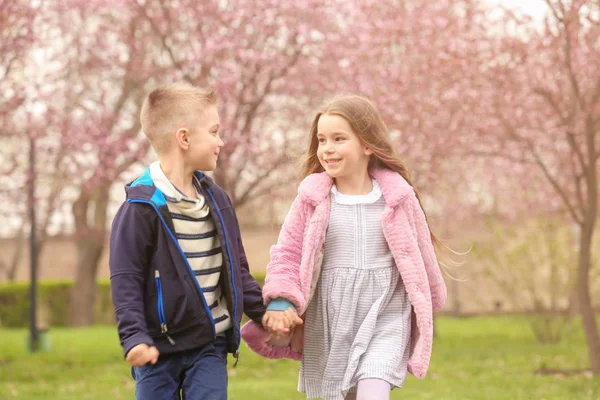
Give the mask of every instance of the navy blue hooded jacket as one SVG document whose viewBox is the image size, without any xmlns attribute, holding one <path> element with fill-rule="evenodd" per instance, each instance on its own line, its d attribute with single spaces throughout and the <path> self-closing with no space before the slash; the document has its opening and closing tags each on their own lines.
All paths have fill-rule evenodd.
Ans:
<svg viewBox="0 0 600 400">
<path fill-rule="evenodd" d="M 110 269 L 111 289 L 120 340 L 125 355 L 137 344 L 155 345 L 162 355 L 194 349 L 205 345 L 216 337 L 212 315 L 193 272 L 174 235 L 173 223 L 163 193 L 155 187 L 148 168 L 142 176 L 126 186 L 127 200 L 122 204 L 113 221 L 110 242 Z M 233 320 L 233 328 L 228 338 L 228 351 L 238 356 L 240 341 L 240 323 L 243 311 L 253 320 L 260 324 L 265 311 L 260 287 L 250 273 L 240 234 L 238 221 L 230 199 L 226 193 L 207 176 L 196 172 L 201 185 L 202 193 L 208 203 L 220 240 L 224 262 L 221 278 L 222 291 L 227 298 L 228 310 Z"/>
</svg>

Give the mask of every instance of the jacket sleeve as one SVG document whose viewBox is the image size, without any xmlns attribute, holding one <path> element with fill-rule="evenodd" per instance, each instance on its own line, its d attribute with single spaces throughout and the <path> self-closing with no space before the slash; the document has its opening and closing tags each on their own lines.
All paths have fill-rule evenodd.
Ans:
<svg viewBox="0 0 600 400">
<path fill-rule="evenodd" d="M 119 209 L 113 221 L 110 240 L 110 251 L 109 264 L 110 270 L 111 292 L 120 340 L 125 357 L 134 346 L 141 344 L 153 345 L 153 341 L 147 332 L 144 310 L 144 272 L 147 267 L 153 244 L 153 233 L 152 220 L 142 213 L 142 208 L 137 205 L 125 202 Z"/>
<path fill-rule="evenodd" d="M 415 195 L 411 195 L 408 201 L 408 212 L 414 224 L 413 227 L 416 237 L 419 249 L 422 257 L 429 282 L 432 299 L 432 305 L 433 311 L 437 311 L 443 307 L 446 301 L 447 295 L 447 290 L 434 249 L 433 243 L 432 243 L 430 230 L 424 213 Z"/>
<path fill-rule="evenodd" d="M 294 201 L 285 219 L 276 245 L 272 246 L 270 252 L 270 261 L 267 267 L 267 271 L 263 294 L 265 304 L 269 304 L 272 299 L 282 298 L 288 300 L 294 305 L 296 309 L 302 309 L 304 302 L 304 297 L 302 293 L 300 279 L 300 268 L 306 219 L 305 203 L 299 195 Z"/>
<path fill-rule="evenodd" d="M 244 300 L 243 307 L 244 305 L 244 313 L 255 322 L 261 324 L 262 318 L 265 312 L 265 307 L 262 300 L 262 291 L 259 285 L 255 279 L 250 273 L 247 259 L 239 231 L 238 234 L 238 242 L 240 265 L 240 272 L 242 280 Z"/>
<path fill-rule="evenodd" d="M 262 290 L 256 280 L 250 273 L 249 266 L 242 239 L 236 212 L 229 196 L 223 190 L 223 193 L 232 209 L 235 222 L 235 234 L 234 238 L 237 238 L 238 257 L 239 257 L 240 268 L 239 272 L 241 277 L 243 292 L 243 308 L 244 312 L 247 316 L 258 324 L 262 324 L 262 319 L 265 312 L 265 307 L 262 300 Z"/>
</svg>

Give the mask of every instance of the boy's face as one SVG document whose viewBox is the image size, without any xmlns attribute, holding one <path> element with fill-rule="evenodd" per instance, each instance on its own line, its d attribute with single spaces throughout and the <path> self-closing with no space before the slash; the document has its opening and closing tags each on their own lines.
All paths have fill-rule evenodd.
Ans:
<svg viewBox="0 0 600 400">
<path fill-rule="evenodd" d="M 196 124 L 192 128 L 190 132 L 190 137 L 189 148 L 185 155 L 187 164 L 195 170 L 207 171 L 211 171 L 215 169 L 220 151 L 224 144 L 220 137 L 220 119 L 216 106 L 209 106 L 196 120 Z"/>
</svg>

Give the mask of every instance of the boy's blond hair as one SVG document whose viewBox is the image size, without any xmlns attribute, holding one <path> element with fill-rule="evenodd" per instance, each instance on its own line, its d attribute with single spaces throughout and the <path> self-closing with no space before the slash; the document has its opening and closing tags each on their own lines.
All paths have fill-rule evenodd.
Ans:
<svg viewBox="0 0 600 400">
<path fill-rule="evenodd" d="M 197 119 L 207 106 L 216 105 L 217 97 L 215 91 L 203 89 L 186 84 L 182 83 L 159 87 L 150 92 L 144 101 L 141 111 L 140 120 L 143 131 L 158 154 L 169 150 L 174 138 L 174 133 L 182 127 L 191 130 Z"/>
</svg>

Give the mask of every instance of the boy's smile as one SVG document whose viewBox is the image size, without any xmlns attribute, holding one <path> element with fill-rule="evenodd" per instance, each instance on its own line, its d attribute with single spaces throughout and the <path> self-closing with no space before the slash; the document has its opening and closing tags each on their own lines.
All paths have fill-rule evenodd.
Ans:
<svg viewBox="0 0 600 400">
<path fill-rule="evenodd" d="M 195 170 L 206 171 L 211 171 L 215 169 L 220 152 L 224 144 L 220 136 L 220 121 L 218 112 L 216 106 L 209 106 L 201 115 L 197 120 L 197 124 L 191 132 L 190 139 L 190 146 L 186 155 L 188 162 L 193 166 Z"/>
</svg>

